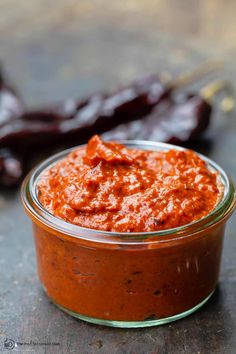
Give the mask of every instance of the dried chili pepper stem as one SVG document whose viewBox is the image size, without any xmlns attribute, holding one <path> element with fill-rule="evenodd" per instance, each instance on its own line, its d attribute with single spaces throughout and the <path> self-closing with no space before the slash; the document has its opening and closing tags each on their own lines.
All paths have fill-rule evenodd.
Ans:
<svg viewBox="0 0 236 354">
<path fill-rule="evenodd" d="M 181 74 L 175 79 L 170 80 L 168 83 L 168 81 L 165 83 L 172 87 L 173 90 L 182 88 L 183 87 L 187 86 L 205 77 L 213 72 L 217 71 L 222 70 L 224 66 L 224 62 L 222 61 L 209 61 L 194 69 L 192 69 L 188 71 L 186 71 Z"/>
<path fill-rule="evenodd" d="M 223 112 L 229 112 L 233 110 L 235 106 L 235 93 L 231 83 L 225 80 L 215 80 L 200 90 L 200 95 L 211 105 L 213 101 L 219 93 L 224 93 L 225 95 L 221 101 L 220 103 L 220 107 Z"/>
</svg>

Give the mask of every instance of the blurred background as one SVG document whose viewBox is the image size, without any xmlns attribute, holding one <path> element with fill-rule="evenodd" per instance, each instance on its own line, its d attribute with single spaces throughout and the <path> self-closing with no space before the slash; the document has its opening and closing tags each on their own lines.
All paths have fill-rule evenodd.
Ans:
<svg viewBox="0 0 236 354">
<path fill-rule="evenodd" d="M 72 97 L 79 98 L 100 90 L 111 90 L 125 84 L 147 73 L 167 73 L 174 77 L 187 70 L 191 70 L 206 61 L 225 61 L 224 69 L 202 80 L 194 87 L 196 91 L 215 78 L 230 80 L 231 85 L 236 86 L 236 0 L 134 0 L 120 1 L 98 0 L 0 0 L 0 62 L 7 77 L 23 98 L 29 108 Z M 194 315 L 172 325 L 151 329 L 124 331 L 92 326 L 69 317 L 54 307 L 45 296 L 37 279 L 34 249 L 30 222 L 25 215 L 20 200 L 19 189 L 4 189 L 0 193 L 0 346 L 6 337 L 21 341 L 60 341 L 60 353 L 133 353 L 137 354 L 156 353 L 164 354 L 188 353 L 206 353 L 231 354 L 236 353 L 236 338 L 234 334 L 236 329 L 236 281 L 236 245 L 235 238 L 236 216 L 230 220 L 227 230 L 219 289 L 206 306 Z M 195 147 L 199 151 L 203 151 L 218 163 L 236 180 L 236 119 L 234 110 L 226 114 L 218 111 L 215 101 L 215 111 L 212 117 L 212 124 L 205 138 Z M 37 348 L 37 353 L 55 353 L 55 348 Z"/>
<path fill-rule="evenodd" d="M 236 6 L 236 1 L 208 0 L 203 1 L 187 0 L 129 0 L 123 1 L 91 0 L 59 0 L 55 2 L 47 0 L 0 0 L 0 41 L 1 59 L 11 78 L 17 85 L 28 104 L 33 105 L 72 96 L 78 97 L 100 89 L 116 87 L 121 83 L 126 83 L 146 72 L 169 71 L 173 74 L 181 72 L 198 64 L 207 59 L 224 59 L 227 63 L 227 75 L 232 79 L 236 69 L 229 65 L 234 63 L 236 55 L 236 24 L 235 20 Z"/>
</svg>

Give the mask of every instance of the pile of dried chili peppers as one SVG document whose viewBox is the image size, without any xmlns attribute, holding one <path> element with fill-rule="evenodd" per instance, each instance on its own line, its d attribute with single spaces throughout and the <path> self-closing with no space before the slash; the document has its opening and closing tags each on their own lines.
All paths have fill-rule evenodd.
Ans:
<svg viewBox="0 0 236 354">
<path fill-rule="evenodd" d="M 63 145 L 67 141 L 67 146 L 71 146 L 86 142 L 89 137 L 96 133 L 102 134 L 105 138 L 114 139 L 141 139 L 168 142 L 176 144 L 185 145 L 194 140 L 199 138 L 209 125 L 212 108 L 210 104 L 198 94 L 183 94 L 181 101 L 177 100 L 174 93 L 175 87 L 164 83 L 155 75 L 147 76 L 133 83 L 129 86 L 112 93 L 96 93 L 83 100 L 69 99 L 55 105 L 40 108 L 39 110 L 29 111 L 16 92 L 4 79 L 0 74 L 0 186 L 16 186 L 21 180 L 26 171 L 26 162 L 29 157 L 29 152 L 40 150 L 45 147 Z"/>
</svg>

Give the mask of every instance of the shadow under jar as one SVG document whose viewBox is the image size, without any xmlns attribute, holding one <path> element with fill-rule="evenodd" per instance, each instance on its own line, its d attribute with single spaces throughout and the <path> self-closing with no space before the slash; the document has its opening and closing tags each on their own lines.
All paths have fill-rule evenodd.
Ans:
<svg viewBox="0 0 236 354">
<path fill-rule="evenodd" d="M 98 324 L 117 327 L 144 327 L 164 324 L 179 319 L 192 313 L 204 304 L 214 292 L 218 280 L 225 225 L 228 218 L 235 208 L 235 192 L 234 185 L 221 168 L 211 160 L 201 155 L 200 156 L 206 163 L 209 169 L 218 173 L 220 182 L 223 186 L 223 193 L 221 198 L 213 211 L 203 218 L 183 226 L 162 231 L 143 233 L 121 233 L 98 231 L 77 226 L 66 222 L 54 216 L 41 206 L 37 196 L 37 184 L 42 172 L 67 155 L 71 149 L 55 155 L 41 164 L 28 175 L 22 186 L 22 198 L 24 206 L 33 223 L 39 277 L 44 289 L 51 300 L 59 307 L 71 315 L 83 320 Z M 182 148 L 167 144 L 141 141 L 122 142 L 127 147 L 145 150 L 160 151 L 166 151 L 173 149 L 184 150 Z"/>
</svg>

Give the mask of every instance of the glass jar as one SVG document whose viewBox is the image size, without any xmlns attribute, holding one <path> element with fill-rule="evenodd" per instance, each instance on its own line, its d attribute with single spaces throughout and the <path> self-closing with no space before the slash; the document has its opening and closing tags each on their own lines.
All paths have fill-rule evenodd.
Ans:
<svg viewBox="0 0 236 354">
<path fill-rule="evenodd" d="M 234 185 L 221 168 L 211 160 L 201 155 L 202 159 L 206 161 L 208 168 L 218 173 L 218 177 L 223 186 L 223 195 L 214 210 L 205 217 L 188 225 L 162 231 L 143 233 L 124 233 L 106 232 L 80 227 L 69 223 L 54 216 L 42 207 L 37 197 L 37 182 L 42 172 L 64 157 L 73 149 L 69 149 L 53 156 L 34 169 L 26 178 L 22 187 L 22 198 L 24 206 L 32 221 L 35 241 L 39 277 L 45 291 L 51 300 L 61 309 L 73 316 L 86 321 L 98 324 L 117 327 L 145 327 L 163 324 L 179 319 L 192 313 L 204 304 L 214 292 L 218 280 L 225 225 L 228 218 L 234 209 L 236 201 Z M 167 144 L 141 141 L 120 142 L 130 148 L 165 151 L 172 149 L 184 150 L 181 148 Z"/>
</svg>

